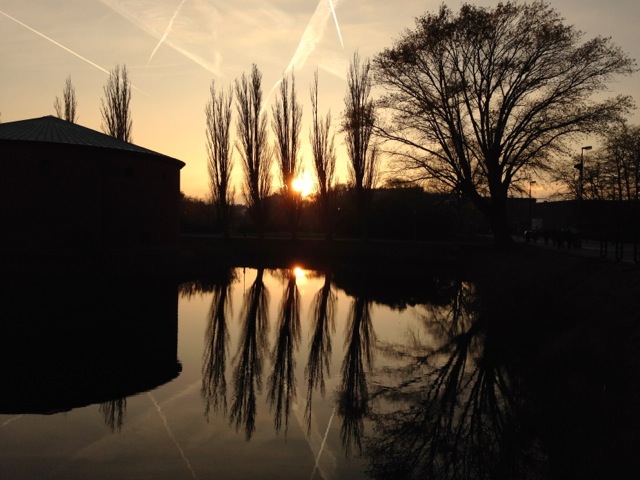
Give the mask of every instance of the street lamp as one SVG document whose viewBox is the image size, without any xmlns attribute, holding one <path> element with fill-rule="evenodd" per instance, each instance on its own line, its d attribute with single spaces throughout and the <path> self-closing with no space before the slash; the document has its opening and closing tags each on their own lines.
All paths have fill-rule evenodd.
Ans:
<svg viewBox="0 0 640 480">
<path fill-rule="evenodd" d="M 533 231 L 533 223 L 532 210 L 533 206 L 532 199 L 532 185 L 537 183 L 536 182 L 535 180 L 531 180 L 530 182 L 529 180 L 529 196 L 528 200 L 529 206 L 529 229 Z"/>
<path fill-rule="evenodd" d="M 577 218 L 578 240 L 579 245 L 581 246 L 582 238 L 582 202 L 583 198 L 584 160 L 584 150 L 591 150 L 593 146 L 581 146 L 581 152 L 580 163 L 575 165 L 574 167 L 579 170 L 578 199 L 578 213 Z"/>
</svg>

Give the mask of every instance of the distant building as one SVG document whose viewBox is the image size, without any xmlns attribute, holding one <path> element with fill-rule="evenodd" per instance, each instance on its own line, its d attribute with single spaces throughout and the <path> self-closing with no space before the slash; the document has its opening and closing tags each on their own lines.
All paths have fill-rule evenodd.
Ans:
<svg viewBox="0 0 640 480">
<path fill-rule="evenodd" d="M 11 257 L 16 254 L 80 254 L 164 252 L 177 249 L 179 237 L 180 170 L 185 164 L 181 161 L 52 116 L 0 124 L 0 255 Z"/>
</svg>

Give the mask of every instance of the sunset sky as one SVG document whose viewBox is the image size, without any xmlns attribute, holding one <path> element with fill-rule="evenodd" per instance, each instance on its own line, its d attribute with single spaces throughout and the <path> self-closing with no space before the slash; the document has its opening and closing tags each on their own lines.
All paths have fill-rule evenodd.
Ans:
<svg viewBox="0 0 640 480">
<path fill-rule="evenodd" d="M 209 96 L 209 85 L 214 78 L 217 85 L 227 87 L 255 62 L 263 75 L 263 90 L 267 96 L 283 73 L 294 68 L 299 100 L 303 107 L 302 152 L 307 172 L 311 171 L 307 150 L 310 109 L 309 89 L 315 69 L 319 70 L 320 112 L 331 109 L 336 127 L 343 109 L 347 67 L 356 49 L 362 57 L 371 57 L 392 44 L 405 28 L 413 27 L 414 18 L 428 11 L 436 12 L 442 2 L 435 0 L 274 0 L 270 1 L 244 0 L 223 1 L 211 0 L 0 0 L 0 121 L 7 122 L 55 114 L 53 104 L 56 96 L 61 97 L 66 77 L 71 76 L 78 102 L 78 124 L 101 131 L 100 102 L 108 73 L 116 64 L 126 65 L 134 88 L 132 93 L 133 143 L 182 160 L 187 164 L 182 171 L 181 190 L 189 195 L 203 197 L 209 193 L 206 161 L 204 108 Z M 612 2 L 557 0 L 550 2 L 570 23 L 585 32 L 586 37 L 608 36 L 634 59 L 640 59 L 640 10 L 634 0 L 617 0 Z M 640 103 L 640 78 L 637 74 L 612 84 L 615 93 L 630 94 Z M 346 181 L 346 160 L 342 137 L 337 135 L 339 180 Z M 451 1 L 446 3 L 456 12 L 463 1 Z M 480 0 L 472 3 L 489 6 L 498 2 Z M 635 124 L 640 123 L 640 115 L 637 111 L 630 120 Z M 545 186 L 536 185 L 541 197 Z"/>
</svg>

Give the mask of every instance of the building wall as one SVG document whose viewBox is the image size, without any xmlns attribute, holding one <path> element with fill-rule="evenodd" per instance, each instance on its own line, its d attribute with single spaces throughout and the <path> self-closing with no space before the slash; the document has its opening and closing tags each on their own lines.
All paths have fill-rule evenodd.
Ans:
<svg viewBox="0 0 640 480">
<path fill-rule="evenodd" d="M 0 248 L 12 250 L 85 250 L 89 251 L 149 249 L 159 247 L 177 247 L 179 235 L 178 225 L 180 169 L 181 163 L 165 157 L 101 148 L 32 142 L 1 142 L 0 147 Z"/>
</svg>

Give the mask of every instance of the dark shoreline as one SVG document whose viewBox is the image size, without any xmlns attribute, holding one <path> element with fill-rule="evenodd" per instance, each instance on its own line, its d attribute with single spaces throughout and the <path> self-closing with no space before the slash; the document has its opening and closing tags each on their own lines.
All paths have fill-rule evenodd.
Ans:
<svg viewBox="0 0 640 480">
<path fill-rule="evenodd" d="M 309 269 L 350 267 L 384 269 L 396 269 L 404 263 L 409 263 L 417 267 L 434 268 L 457 268 L 467 257 L 494 250 L 493 243 L 488 239 L 448 242 L 407 241 L 342 239 L 330 241 L 304 238 L 293 240 L 285 238 L 243 238 L 223 239 L 218 237 L 196 236 L 182 236 L 181 241 L 181 254 L 180 263 L 186 272 L 204 270 L 208 267 L 233 266 L 280 268 L 297 264 Z"/>
</svg>

